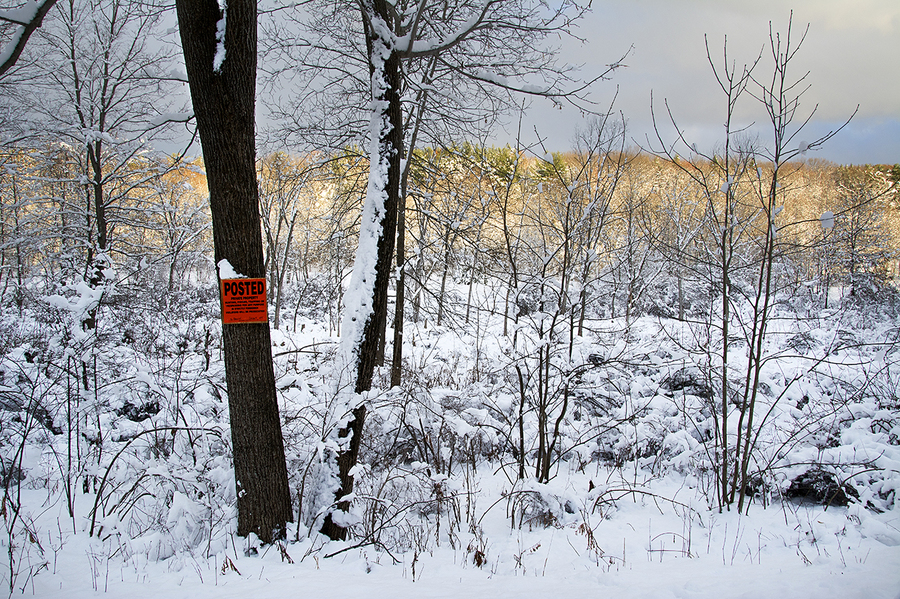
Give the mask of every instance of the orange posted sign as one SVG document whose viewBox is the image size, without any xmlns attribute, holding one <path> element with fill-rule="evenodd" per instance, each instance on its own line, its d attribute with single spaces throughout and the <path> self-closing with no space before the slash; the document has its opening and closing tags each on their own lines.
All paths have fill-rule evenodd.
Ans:
<svg viewBox="0 0 900 599">
<path fill-rule="evenodd" d="M 220 281 L 220 293 L 222 308 L 222 318 L 224 324 L 260 323 L 268 323 L 266 281 L 263 277 L 258 279 L 242 278 L 240 279 L 224 279 Z"/>
</svg>

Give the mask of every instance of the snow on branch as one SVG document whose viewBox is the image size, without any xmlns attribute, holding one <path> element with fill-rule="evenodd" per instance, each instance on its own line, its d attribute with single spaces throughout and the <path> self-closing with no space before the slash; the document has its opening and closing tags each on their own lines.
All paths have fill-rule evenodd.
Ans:
<svg viewBox="0 0 900 599">
<path fill-rule="evenodd" d="M 454 32 L 439 39 L 415 40 L 413 37 L 416 31 L 415 26 L 410 33 L 396 40 L 396 48 L 407 48 L 402 54 L 404 58 L 410 58 L 428 56 L 439 54 L 459 44 L 474 32 L 485 27 L 485 20 L 488 10 L 497 0 L 493 0 L 485 3 L 481 10 L 476 13 Z"/>
<path fill-rule="evenodd" d="M 31 0 L 19 8 L 0 11 L 0 20 L 17 25 L 16 29 L 11 38 L 0 49 L 0 78 L 15 65 L 32 33 L 42 24 L 43 19 L 56 2 L 56 0 Z"/>
</svg>

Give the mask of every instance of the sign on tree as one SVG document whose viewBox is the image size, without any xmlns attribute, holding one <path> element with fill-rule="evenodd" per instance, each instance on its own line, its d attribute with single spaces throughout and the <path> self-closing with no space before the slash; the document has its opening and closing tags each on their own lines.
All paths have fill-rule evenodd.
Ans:
<svg viewBox="0 0 900 599">
<path fill-rule="evenodd" d="M 220 281 L 220 292 L 223 324 L 268 323 L 266 279 L 262 278 L 254 279 L 246 278 L 238 279 L 224 279 Z"/>
</svg>

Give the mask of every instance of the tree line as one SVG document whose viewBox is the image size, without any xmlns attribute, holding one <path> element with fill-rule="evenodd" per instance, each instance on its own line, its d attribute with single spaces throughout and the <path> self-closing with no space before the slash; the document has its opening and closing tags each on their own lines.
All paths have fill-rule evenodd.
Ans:
<svg viewBox="0 0 900 599">
<path fill-rule="evenodd" d="M 641 152 L 616 149 L 607 153 L 559 153 L 543 156 L 517 154 L 513 148 L 465 146 L 416 150 L 411 161 L 405 237 L 410 257 L 404 266 L 407 318 L 440 326 L 455 318 L 471 319 L 477 283 L 510 280 L 512 271 L 531 281 L 538 273 L 558 279 L 577 306 L 577 323 L 583 321 L 591 287 L 603 286 L 603 316 L 631 318 L 655 312 L 683 318 L 703 304 L 697 296 L 712 243 L 705 221 L 712 218 L 700 186 L 673 163 Z M 339 334 L 344 279 L 352 261 L 367 173 L 366 156 L 351 148 L 337 155 L 269 153 L 258 161 L 260 224 L 274 328 L 293 326 L 297 314 L 326 314 L 335 334 Z M 896 165 L 845 166 L 812 160 L 795 163 L 782 186 L 789 199 L 777 216 L 784 249 L 785 284 L 795 293 L 815 293 L 826 303 L 825 287 L 842 288 L 847 295 L 876 294 L 889 286 L 896 273 Z M 85 198 L 86 185 L 78 152 L 62 143 L 3 153 L 0 282 L 4 301 L 21 309 L 54 285 L 87 275 L 99 224 L 95 204 Z M 174 167 L 167 157 L 142 157 L 131 161 L 107 186 L 109 199 L 104 207 L 108 251 L 121 289 L 150 287 L 158 296 L 207 283 L 214 274 L 206 181 L 201 160 Z M 512 315 L 515 302 L 528 303 L 511 289 L 501 312 Z M 701 159 L 692 165 L 713 177 L 716 164 Z M 740 250 L 753 260 L 750 236 Z M 744 217 L 753 216 L 753 204 L 738 208 Z M 727 181 L 719 178 L 710 184 L 720 191 Z M 462 284 L 466 298 L 456 297 Z"/>
</svg>

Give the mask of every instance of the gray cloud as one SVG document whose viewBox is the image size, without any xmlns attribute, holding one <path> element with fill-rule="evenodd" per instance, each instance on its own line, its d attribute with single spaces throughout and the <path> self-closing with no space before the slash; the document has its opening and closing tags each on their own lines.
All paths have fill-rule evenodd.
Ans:
<svg viewBox="0 0 900 599">
<path fill-rule="evenodd" d="M 594 3 L 594 11 L 578 32 L 586 43 L 566 42 L 562 52 L 567 62 L 584 63 L 586 73 L 597 72 L 606 63 L 612 62 L 633 46 L 625 68 L 597 88 L 597 100 L 608 101 L 619 87 L 616 107 L 626 115 L 633 136 L 640 141 L 653 130 L 650 123 L 650 95 L 652 90 L 658 118 L 665 109 L 662 100 L 667 100 L 681 128 L 698 136 L 697 144 L 714 144 L 720 136 L 724 102 L 707 61 L 703 34 L 707 34 L 713 60 L 721 67 L 726 34 L 729 62 L 750 63 L 763 51 L 756 73 L 760 78 L 771 77 L 771 60 L 768 42 L 770 19 L 774 30 L 785 35 L 791 8 L 779 0 L 608 0 Z M 800 101 L 803 117 L 816 108 L 809 138 L 840 125 L 860 105 L 855 120 L 816 156 L 840 162 L 900 162 L 900 16 L 900 3 L 895 0 L 798 0 L 793 5 L 793 41 L 798 41 L 809 23 L 809 32 L 791 66 L 795 79 L 809 73 L 805 81 L 810 86 Z M 552 111 L 536 101 L 528 126 L 535 124 L 557 150 L 568 146 L 571 134 L 581 117 L 574 110 Z M 764 121 L 764 116 L 749 97 L 739 116 L 745 124 Z"/>
</svg>

